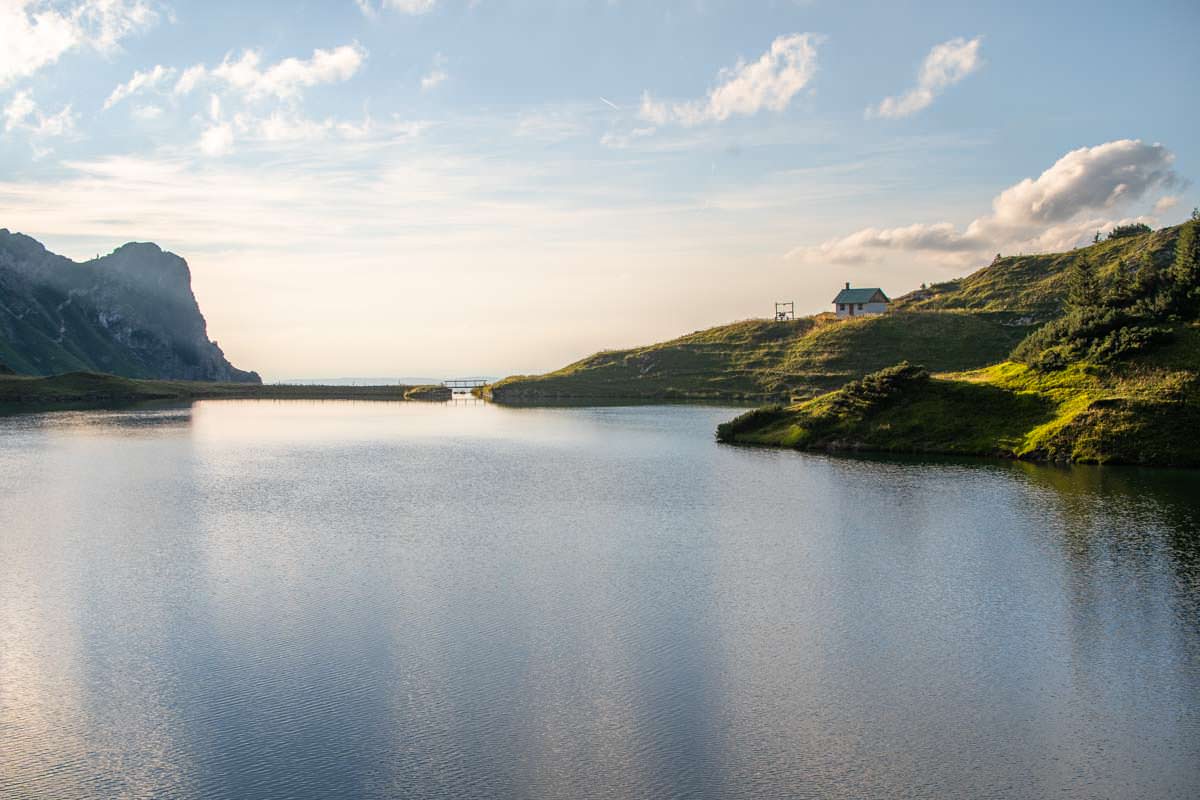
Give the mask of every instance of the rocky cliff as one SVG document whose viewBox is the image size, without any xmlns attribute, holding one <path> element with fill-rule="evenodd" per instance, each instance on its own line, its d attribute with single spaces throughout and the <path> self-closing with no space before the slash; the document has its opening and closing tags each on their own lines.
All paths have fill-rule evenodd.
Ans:
<svg viewBox="0 0 1200 800">
<path fill-rule="evenodd" d="M 190 271 L 185 260 L 150 243 L 129 243 L 103 257 L 80 263 L 52 253 L 29 236 L 0 229 L 0 362 L 19 373 L 45 375 L 80 370 L 109 373 L 129 377 L 261 383 L 257 374 L 232 367 L 217 343 L 208 339 L 205 320 L 192 293 Z"/>
</svg>

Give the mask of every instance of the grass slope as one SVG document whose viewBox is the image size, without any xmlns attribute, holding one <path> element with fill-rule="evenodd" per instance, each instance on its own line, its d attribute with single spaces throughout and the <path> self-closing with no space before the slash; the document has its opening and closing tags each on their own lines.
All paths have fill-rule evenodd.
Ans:
<svg viewBox="0 0 1200 800">
<path fill-rule="evenodd" d="M 418 387 L 400 385 L 373 386 L 267 385 L 253 384 L 131 379 L 110 375 L 86 372 L 74 372 L 48 377 L 30 377 L 0 373 L 0 405 L 41 405 L 105 403 L 156 400 L 235 399 L 297 399 L 428 400 L 449 399 L 449 390 L 440 386 Z"/>
<path fill-rule="evenodd" d="M 967 369 L 1000 360 L 1029 330 L 1013 323 L 1012 315 L 933 310 L 906 312 L 842 322 L 827 314 L 786 322 L 750 320 L 704 330 L 671 341 L 633 349 L 602 352 L 546 375 L 510 377 L 489 386 L 486 393 L 498 402 L 517 402 L 544 399 L 786 399 L 811 396 L 906 358 L 918 359 L 941 370 Z"/>
<path fill-rule="evenodd" d="M 1181 226 L 1174 226 L 1144 235 L 1107 240 L 1068 252 L 1004 257 L 964 278 L 930 286 L 926 293 L 916 292 L 897 298 L 897 307 L 904 309 L 952 309 L 982 311 L 1005 311 L 1043 319 L 1060 313 L 1067 291 L 1068 275 L 1072 266 L 1081 258 L 1086 258 L 1095 266 L 1098 279 L 1103 282 L 1113 282 L 1119 270 L 1150 260 L 1161 268 L 1171 263 Z"/>
<path fill-rule="evenodd" d="M 1113 369 L 1081 364 L 1051 372 L 1038 372 L 1023 364 L 1005 362 L 975 371 L 935 375 L 919 370 L 872 402 L 861 402 L 861 382 L 789 407 L 775 406 L 751 411 L 717 428 L 719 441 L 828 451 L 851 450 L 977 455 L 1068 462 L 1200 466 L 1200 450 L 1194 432 L 1200 429 L 1200 328 L 1191 325 L 1177 331 L 1175 342 L 1157 354 L 1158 363 L 1142 363 Z"/>
<path fill-rule="evenodd" d="M 1004 361 L 982 368 L 937 374 L 905 362 L 847 383 L 842 388 L 792 405 L 756 409 L 718 427 L 717 438 L 724 442 L 826 450 L 860 450 L 985 455 L 1055 461 L 1200 466 L 1200 334 L 1200 222 L 1089 247 L 1092 270 L 1080 265 L 1072 254 L 1037 257 L 1049 276 L 1026 275 L 1027 280 L 1009 289 L 1014 303 L 1030 299 L 1030 286 L 1057 286 L 1070 302 L 1058 301 L 1058 313 L 1050 323 L 1036 328 Z M 1013 280 L 1013 269 L 1026 270 L 1028 262 L 999 263 L 959 283 L 954 302 L 993 304 L 1001 286 L 997 270 Z M 1052 294 L 1036 301 L 1049 310 Z M 1128 267 L 1136 254 L 1140 267 Z"/>
<path fill-rule="evenodd" d="M 1034 326 L 1061 315 L 1071 266 L 1085 257 L 1095 265 L 1099 280 L 1113 280 L 1119 271 L 1149 260 L 1162 267 L 1171 261 L 1179 227 L 1137 236 L 1113 239 L 1065 253 L 1000 258 L 972 275 L 898 298 L 893 314 L 838 323 L 830 313 L 784 323 L 767 320 L 750 320 L 704 330 L 666 342 L 631 349 L 601 352 L 545 375 L 509 377 L 490 386 L 485 394 L 500 402 L 578 399 L 602 400 L 623 398 L 649 400 L 696 399 L 779 400 L 810 397 L 906 359 L 937 371 L 961 371 L 1001 362 Z"/>
</svg>

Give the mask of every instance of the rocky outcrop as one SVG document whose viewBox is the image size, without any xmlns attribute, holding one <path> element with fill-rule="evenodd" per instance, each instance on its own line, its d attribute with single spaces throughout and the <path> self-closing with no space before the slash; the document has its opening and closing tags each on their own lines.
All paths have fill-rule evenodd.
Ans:
<svg viewBox="0 0 1200 800">
<path fill-rule="evenodd" d="M 150 243 L 128 243 L 106 256 L 80 263 L 50 252 L 33 238 L 0 228 L 0 360 L 19 373 L 46 375 L 78 370 L 101 372 L 129 377 L 261 383 L 257 374 L 232 367 L 217 343 L 208 339 L 205 321 L 192 292 L 190 271 L 185 260 Z"/>
</svg>

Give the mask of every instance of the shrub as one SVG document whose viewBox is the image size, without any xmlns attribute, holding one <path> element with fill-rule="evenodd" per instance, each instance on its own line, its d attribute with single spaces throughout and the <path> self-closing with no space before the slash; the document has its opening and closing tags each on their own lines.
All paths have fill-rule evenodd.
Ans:
<svg viewBox="0 0 1200 800">
<path fill-rule="evenodd" d="M 1152 232 L 1152 228 L 1142 222 L 1115 226 L 1108 234 L 1107 239 L 1110 240 L 1141 235 Z"/>
<path fill-rule="evenodd" d="M 732 442 L 738 434 L 751 430 L 756 430 L 782 419 L 786 416 L 786 410 L 783 405 L 775 404 L 750 410 L 725 423 L 718 425 L 717 432 L 717 440 L 721 442 Z"/>
<path fill-rule="evenodd" d="M 911 364 L 906 361 L 897 365 L 883 369 L 846 384 L 830 401 L 830 411 L 837 416 L 844 416 L 878 409 L 900 397 L 911 388 L 928 382 L 930 374 L 924 367 Z"/>
<path fill-rule="evenodd" d="M 1096 363 L 1111 363 L 1152 347 L 1170 337 L 1170 329 L 1156 323 L 1171 318 L 1194 319 L 1200 307 L 1200 221 L 1194 220 L 1182 226 L 1171 266 L 1164 269 L 1146 255 L 1136 266 L 1125 263 L 1118 264 L 1114 278 L 1102 287 L 1094 270 L 1086 258 L 1080 258 L 1072 264 L 1067 276 L 1068 289 L 1065 315 L 1033 332 L 1014 349 L 1012 358 L 1041 370 L 1061 369 L 1073 361 L 1086 360 Z M 1110 239 L 1151 232 L 1148 226 L 1136 223 L 1115 228 Z"/>
<path fill-rule="evenodd" d="M 1109 363 L 1145 349 L 1166 339 L 1171 331 L 1167 328 L 1146 324 L 1146 320 L 1139 314 L 1118 309 L 1096 306 L 1074 310 L 1042 327 L 1023 340 L 1013 352 L 1013 358 L 1041 370 L 1061 369 L 1072 361 L 1087 360 L 1099 363 Z"/>
</svg>

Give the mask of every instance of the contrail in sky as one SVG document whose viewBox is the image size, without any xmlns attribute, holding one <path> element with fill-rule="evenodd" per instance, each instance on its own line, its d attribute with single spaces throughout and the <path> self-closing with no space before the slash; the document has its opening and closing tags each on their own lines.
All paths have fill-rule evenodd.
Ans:
<svg viewBox="0 0 1200 800">
<path fill-rule="evenodd" d="M 615 110 L 620 110 L 619 106 L 606 98 L 602 96 L 599 97 L 601 101 Z"/>
</svg>

